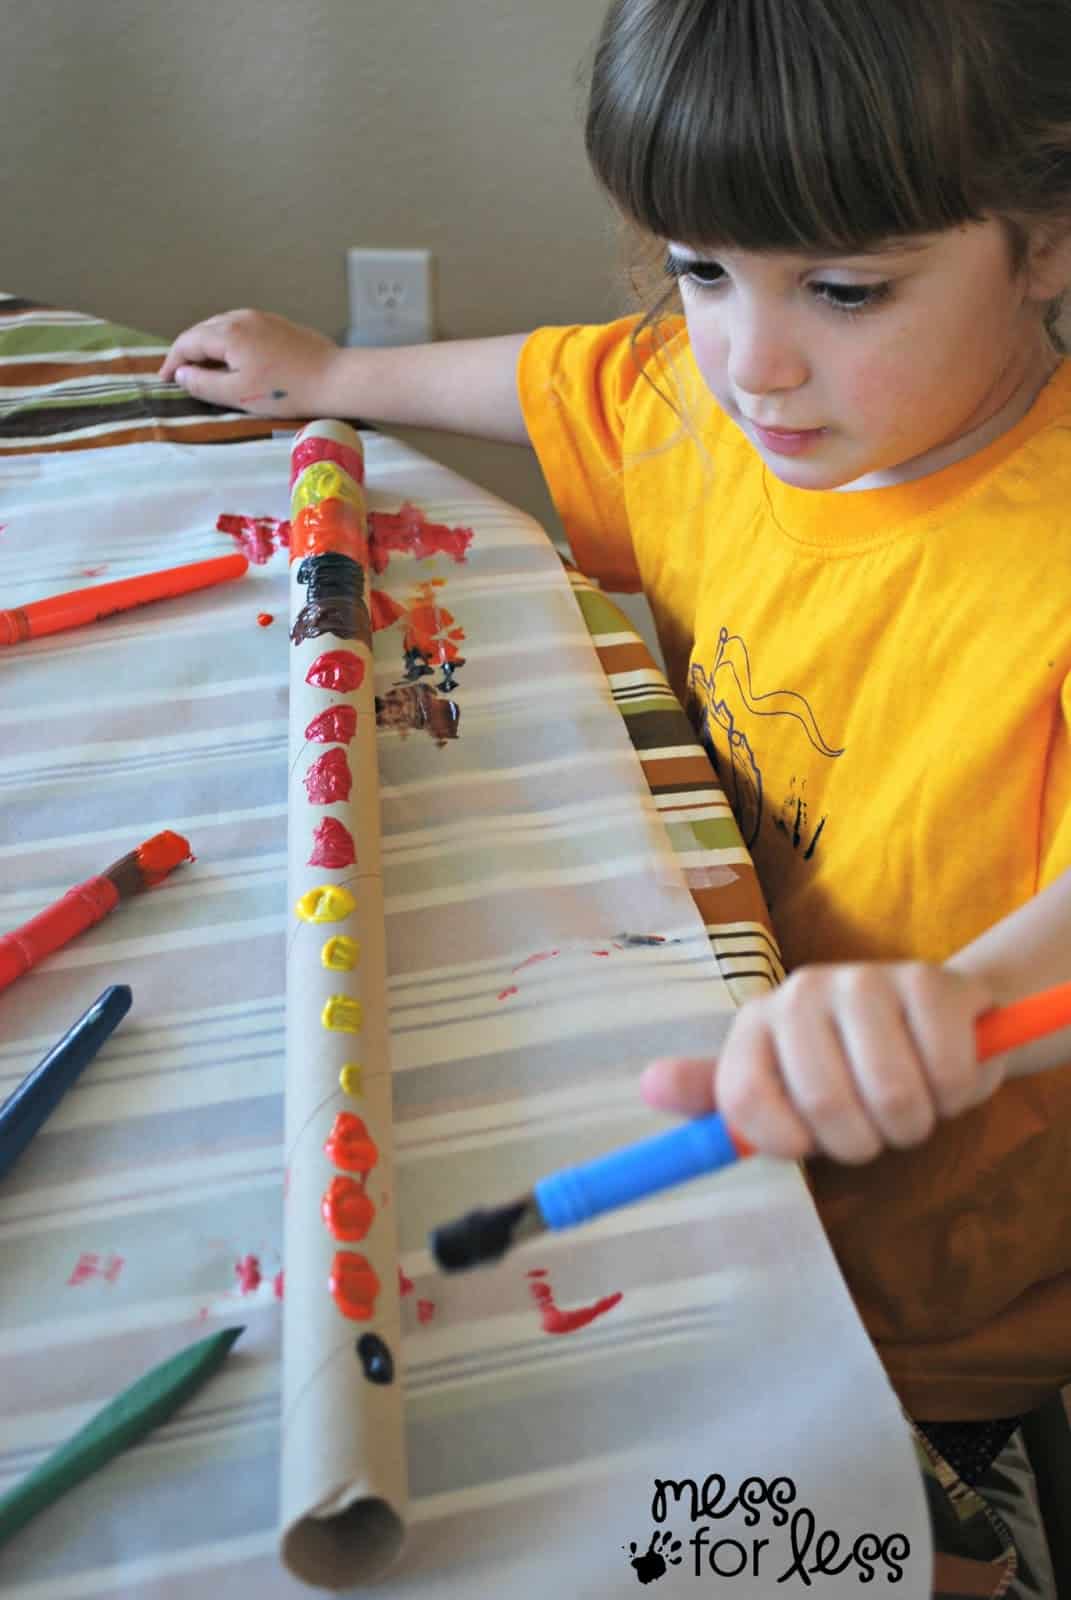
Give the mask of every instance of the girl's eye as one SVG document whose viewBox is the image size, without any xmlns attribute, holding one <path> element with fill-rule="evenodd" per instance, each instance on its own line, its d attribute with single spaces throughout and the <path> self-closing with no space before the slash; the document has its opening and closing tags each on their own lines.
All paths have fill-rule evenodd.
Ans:
<svg viewBox="0 0 1071 1600">
<path fill-rule="evenodd" d="M 855 314 L 872 308 L 888 298 L 892 284 L 885 282 L 869 285 L 847 285 L 813 281 L 810 287 L 817 298 L 837 314 Z M 665 262 L 665 273 L 676 281 L 689 283 L 701 291 L 718 289 L 725 279 L 725 271 L 718 262 L 679 258 L 668 252 Z"/>
<path fill-rule="evenodd" d="M 717 262 L 683 259 L 668 252 L 665 261 L 665 271 L 668 276 L 677 281 L 689 281 L 701 287 L 711 287 L 724 277 L 724 270 Z"/>
<path fill-rule="evenodd" d="M 812 285 L 817 295 L 837 312 L 854 313 L 870 309 L 888 298 L 891 286 L 888 282 L 863 286 L 854 286 L 823 283 L 816 283 Z"/>
</svg>

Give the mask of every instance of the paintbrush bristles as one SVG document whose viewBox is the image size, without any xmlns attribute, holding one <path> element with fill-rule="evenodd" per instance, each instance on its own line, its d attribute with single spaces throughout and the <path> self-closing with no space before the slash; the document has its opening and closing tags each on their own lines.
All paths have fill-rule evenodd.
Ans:
<svg viewBox="0 0 1071 1600">
<path fill-rule="evenodd" d="M 475 1210 L 434 1230 L 429 1239 L 430 1249 L 437 1264 L 444 1271 L 459 1271 L 498 1260 L 520 1241 L 545 1231 L 545 1225 L 534 1196 L 530 1195 L 501 1208 Z"/>
</svg>

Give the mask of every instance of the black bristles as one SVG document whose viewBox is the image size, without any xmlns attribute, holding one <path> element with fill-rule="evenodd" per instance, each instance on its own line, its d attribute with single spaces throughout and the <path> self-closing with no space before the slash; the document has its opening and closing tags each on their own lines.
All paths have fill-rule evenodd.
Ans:
<svg viewBox="0 0 1071 1600">
<path fill-rule="evenodd" d="M 446 1272 L 458 1271 L 498 1260 L 512 1247 L 516 1226 L 535 1209 L 534 1199 L 527 1197 L 508 1205 L 491 1210 L 477 1209 L 432 1231 L 429 1237 L 430 1248 L 437 1265 Z"/>
</svg>

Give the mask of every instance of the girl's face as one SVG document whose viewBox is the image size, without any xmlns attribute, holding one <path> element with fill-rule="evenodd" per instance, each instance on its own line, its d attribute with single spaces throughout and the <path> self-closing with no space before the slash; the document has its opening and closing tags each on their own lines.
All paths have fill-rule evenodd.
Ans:
<svg viewBox="0 0 1071 1600">
<path fill-rule="evenodd" d="M 747 434 L 771 471 L 788 484 L 807 489 L 873 488 L 911 480 L 972 453 L 994 436 L 1020 419 L 1058 363 L 1041 322 L 1043 301 L 1063 289 L 1057 264 L 1011 276 L 1005 234 L 995 219 L 897 243 L 875 253 L 850 258 L 726 251 L 708 256 L 683 245 L 670 244 L 669 268 L 679 279 L 694 357 L 704 381 L 728 416 Z M 762 429 L 803 431 L 803 437 L 772 436 Z"/>
</svg>

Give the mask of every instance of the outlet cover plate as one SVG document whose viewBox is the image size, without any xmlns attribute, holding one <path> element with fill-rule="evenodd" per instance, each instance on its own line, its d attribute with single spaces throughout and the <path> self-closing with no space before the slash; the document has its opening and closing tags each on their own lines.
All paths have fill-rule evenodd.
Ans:
<svg viewBox="0 0 1071 1600">
<path fill-rule="evenodd" d="M 367 249 L 355 247 L 347 250 L 347 272 L 349 315 L 346 343 L 350 345 L 381 346 L 430 342 L 434 337 L 434 255 L 427 249 Z"/>
</svg>

